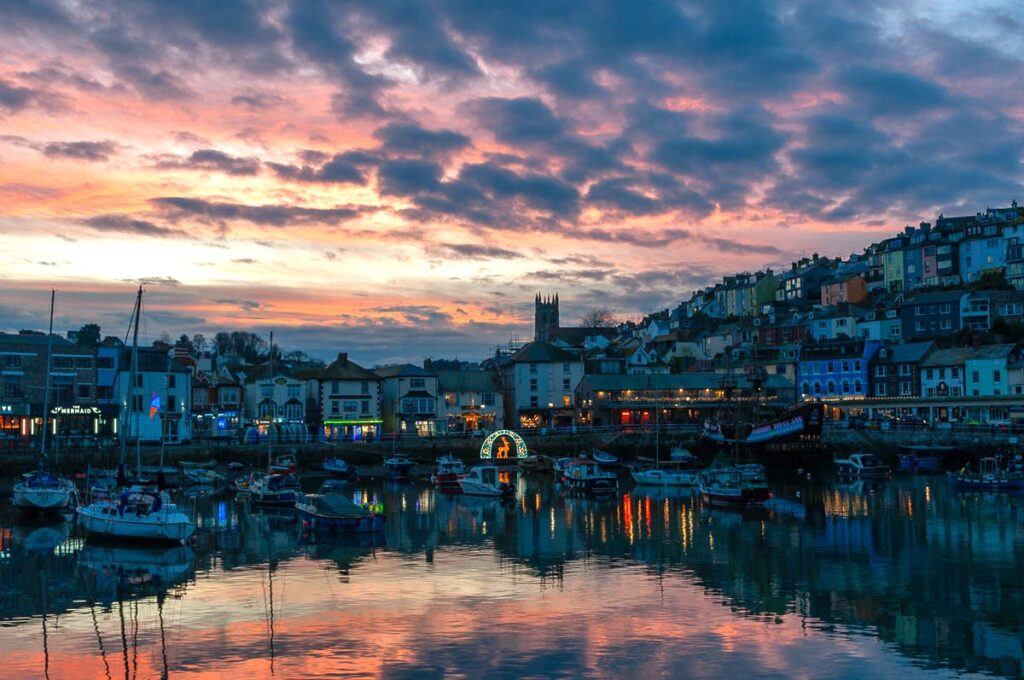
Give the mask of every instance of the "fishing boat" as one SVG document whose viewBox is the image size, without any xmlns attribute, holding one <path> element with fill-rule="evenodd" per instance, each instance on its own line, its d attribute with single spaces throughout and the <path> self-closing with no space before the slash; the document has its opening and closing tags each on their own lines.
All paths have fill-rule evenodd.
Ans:
<svg viewBox="0 0 1024 680">
<path fill-rule="evenodd" d="M 757 423 L 745 422 L 738 417 L 732 421 L 706 421 L 699 440 L 702 449 L 709 455 L 725 452 L 744 460 L 754 461 L 769 467 L 794 469 L 817 466 L 828 460 L 824 456 L 821 435 L 824 412 L 822 403 L 808 402 L 793 408 L 773 420 Z"/>
<path fill-rule="evenodd" d="M 73 481 L 46 470 L 47 435 L 49 428 L 46 416 L 44 416 L 37 470 L 25 474 L 20 482 L 15 484 L 12 491 L 12 504 L 23 512 L 32 514 L 60 512 L 70 506 L 75 496 L 75 487 Z M 51 300 L 46 355 L 46 372 L 44 382 L 44 397 L 43 414 L 49 414 L 50 379 L 52 360 L 53 321 L 55 301 L 55 290 L 51 290 Z"/>
<path fill-rule="evenodd" d="M 286 454 L 273 459 L 269 467 L 271 473 L 280 474 L 294 474 L 297 469 L 297 461 L 294 455 Z"/>
<path fill-rule="evenodd" d="M 864 478 L 869 477 L 888 477 L 891 472 L 890 467 L 872 454 L 859 452 L 851 455 L 847 458 L 835 458 L 837 475 L 844 477 Z"/>
<path fill-rule="evenodd" d="M 901 445 L 898 457 L 900 472 L 912 473 L 917 472 L 935 472 L 941 468 L 943 461 L 957 452 L 958 448 L 954 446 L 926 444 L 922 445 Z"/>
<path fill-rule="evenodd" d="M 43 470 L 38 470 L 33 472 L 25 473 L 20 481 L 13 486 L 12 504 L 24 512 L 31 513 L 41 513 L 58 512 L 69 507 L 75 494 L 75 487 L 72 481 L 52 474 Z"/>
<path fill-rule="evenodd" d="M 467 475 L 459 478 L 458 482 L 463 494 L 477 496 L 485 496 L 498 497 L 514 495 L 514 488 L 511 484 L 500 481 L 500 472 L 497 466 L 491 465 L 479 465 L 473 467 Z"/>
<path fill-rule="evenodd" d="M 570 491 L 587 494 L 600 494 L 613 493 L 617 490 L 618 478 L 616 473 L 603 468 L 593 460 L 587 459 L 577 459 L 566 463 L 564 469 L 564 484 Z"/>
<path fill-rule="evenodd" d="M 740 508 L 760 507 L 765 505 L 772 495 L 768 487 L 762 466 L 755 464 L 747 464 L 713 468 L 703 471 L 701 475 L 700 490 L 702 501 L 707 505 Z"/>
<path fill-rule="evenodd" d="M 322 464 L 323 469 L 330 474 L 341 477 L 351 477 L 355 476 L 355 468 L 342 458 L 338 457 L 332 457 L 324 460 Z"/>
<path fill-rule="evenodd" d="M 601 466 L 607 468 L 619 466 L 619 459 L 615 456 L 606 452 L 598 450 L 594 450 L 591 455 L 591 458 Z"/>
<path fill-rule="evenodd" d="M 295 502 L 295 507 L 305 526 L 311 530 L 345 534 L 383 532 L 385 523 L 385 515 L 355 504 L 351 499 L 340 493 L 329 493 L 327 494 L 299 494 Z"/>
<path fill-rule="evenodd" d="M 413 461 L 403 456 L 394 455 L 383 461 L 384 470 L 389 478 L 393 480 L 401 480 L 408 479 L 411 475 L 415 465 Z"/>
<path fill-rule="evenodd" d="M 453 492 L 457 493 L 461 491 L 461 487 L 459 483 L 460 478 L 465 474 L 465 466 L 462 461 L 449 454 L 439 458 L 437 461 L 437 469 L 431 478 L 432 483 L 442 492 Z"/>
<path fill-rule="evenodd" d="M 947 478 L 951 484 L 958 488 L 966 490 L 979 490 L 998 491 L 1024 488 L 1024 478 L 1021 474 L 1001 468 L 996 457 L 985 457 L 979 461 L 977 470 L 970 470 L 966 466 L 958 471 L 947 473 Z"/>
<path fill-rule="evenodd" d="M 560 480 L 564 480 L 566 466 L 571 462 L 573 462 L 580 459 L 573 457 L 562 457 L 555 460 L 552 467 L 556 479 Z"/>
<path fill-rule="evenodd" d="M 288 474 L 271 474 L 253 473 L 250 477 L 247 489 L 251 500 L 256 505 L 274 507 L 289 507 L 294 506 L 300 487 L 298 481 L 294 475 Z"/>
<path fill-rule="evenodd" d="M 152 487 L 135 486 L 121 492 L 116 499 L 97 501 L 77 509 L 78 522 L 88 534 L 112 538 L 151 541 L 185 542 L 194 532 L 197 524 L 173 502 L 167 494 Z"/>
</svg>

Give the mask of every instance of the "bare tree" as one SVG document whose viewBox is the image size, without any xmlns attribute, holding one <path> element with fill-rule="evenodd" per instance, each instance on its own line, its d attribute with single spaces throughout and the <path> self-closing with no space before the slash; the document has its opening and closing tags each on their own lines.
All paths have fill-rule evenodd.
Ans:
<svg viewBox="0 0 1024 680">
<path fill-rule="evenodd" d="M 585 313 L 580 320 L 580 326 L 587 328 L 615 327 L 618 323 L 612 311 L 607 308 L 595 308 Z"/>
</svg>

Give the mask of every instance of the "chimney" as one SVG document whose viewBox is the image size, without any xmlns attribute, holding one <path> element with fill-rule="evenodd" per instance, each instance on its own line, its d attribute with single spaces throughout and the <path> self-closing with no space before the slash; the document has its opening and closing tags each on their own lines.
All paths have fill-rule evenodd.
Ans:
<svg viewBox="0 0 1024 680">
<path fill-rule="evenodd" d="M 337 360 L 339 364 L 343 366 L 347 366 L 348 362 L 348 357 L 347 353 L 339 353 Z"/>
</svg>

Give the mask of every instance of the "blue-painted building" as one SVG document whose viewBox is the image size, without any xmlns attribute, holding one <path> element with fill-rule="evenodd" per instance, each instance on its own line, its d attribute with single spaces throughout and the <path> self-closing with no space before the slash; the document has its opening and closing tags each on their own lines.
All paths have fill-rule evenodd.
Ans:
<svg viewBox="0 0 1024 680">
<path fill-rule="evenodd" d="M 869 396 L 869 364 L 883 343 L 879 340 L 845 339 L 822 342 L 808 343 L 803 347 L 799 364 L 797 386 L 802 399 L 856 397 Z"/>
<path fill-rule="evenodd" d="M 960 301 L 964 293 L 960 291 L 943 291 L 919 294 L 905 301 L 900 309 L 900 317 L 902 328 L 902 338 L 904 342 L 927 339 L 932 339 L 957 332 L 961 329 Z"/>
</svg>

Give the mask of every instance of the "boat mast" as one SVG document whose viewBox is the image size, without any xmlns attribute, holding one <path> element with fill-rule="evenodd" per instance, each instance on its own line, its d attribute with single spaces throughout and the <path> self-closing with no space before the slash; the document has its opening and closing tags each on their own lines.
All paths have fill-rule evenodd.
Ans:
<svg viewBox="0 0 1024 680">
<path fill-rule="evenodd" d="M 656 414 L 655 427 L 656 457 L 656 467 L 660 468 L 660 402 L 656 398 L 655 405 Z"/>
<path fill-rule="evenodd" d="M 51 378 L 52 350 L 53 321 L 55 300 L 55 289 L 51 289 L 51 300 L 49 316 L 49 327 L 47 337 L 46 360 L 46 365 L 44 383 L 43 422 L 40 455 L 40 468 L 45 463 L 47 444 L 47 436 L 49 413 L 49 398 Z"/>
<path fill-rule="evenodd" d="M 133 332 L 132 351 L 130 361 L 129 381 L 124 411 L 125 415 L 125 421 L 122 428 L 123 435 L 121 440 L 120 465 L 124 465 L 126 461 L 126 452 L 127 440 L 131 430 L 132 416 L 137 369 L 137 349 L 139 325 L 139 318 L 141 309 L 142 285 L 138 290 L 133 313 L 134 327 Z M 138 427 L 136 427 L 136 439 L 138 443 Z"/>
<path fill-rule="evenodd" d="M 273 333 L 271 330 L 269 344 L 269 365 L 268 378 L 270 382 L 270 412 L 267 427 L 267 444 L 268 466 L 268 473 L 272 465 L 272 441 L 271 428 L 274 422 L 275 411 L 274 392 L 274 385 L 275 385 L 273 373 L 274 369 L 274 356 Z"/>
</svg>

